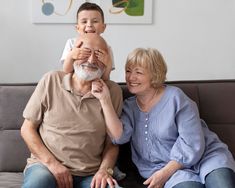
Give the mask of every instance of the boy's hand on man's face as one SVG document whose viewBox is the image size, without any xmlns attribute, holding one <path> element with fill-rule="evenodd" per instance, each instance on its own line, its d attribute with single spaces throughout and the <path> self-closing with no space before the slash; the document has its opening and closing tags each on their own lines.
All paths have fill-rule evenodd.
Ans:
<svg viewBox="0 0 235 188">
<path fill-rule="evenodd" d="M 79 48 L 75 47 L 74 49 L 73 47 L 71 54 L 72 52 L 72 58 L 75 60 L 83 60 L 88 59 L 91 54 L 91 50 L 87 48 Z"/>
<path fill-rule="evenodd" d="M 105 51 L 100 49 L 95 52 L 98 60 L 105 66 L 105 70 L 102 77 L 103 80 L 109 80 L 110 73 L 112 69 L 112 59 L 110 53 L 108 53 Z"/>
<path fill-rule="evenodd" d="M 108 53 L 105 51 L 101 49 L 98 50 L 97 51 L 96 49 L 95 54 L 98 60 L 104 64 L 106 68 L 110 66 L 111 64 L 111 58 L 109 54 L 110 53 Z"/>
<path fill-rule="evenodd" d="M 74 47 L 71 52 L 72 54 L 72 59 L 75 60 L 86 60 L 91 54 L 91 50 L 88 48 L 82 48 L 83 42 L 82 40 L 77 39 L 75 43 Z"/>
</svg>

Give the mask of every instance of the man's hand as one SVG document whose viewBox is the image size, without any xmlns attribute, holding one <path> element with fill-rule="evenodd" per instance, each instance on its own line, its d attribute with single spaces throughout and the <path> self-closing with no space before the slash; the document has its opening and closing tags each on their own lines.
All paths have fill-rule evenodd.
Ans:
<svg viewBox="0 0 235 188">
<path fill-rule="evenodd" d="M 115 179 L 110 175 L 109 174 L 106 169 L 102 169 L 98 170 L 96 174 L 94 176 L 91 183 L 91 188 L 106 188 L 107 183 L 108 184 L 110 188 L 114 188 L 117 183 Z"/>
<path fill-rule="evenodd" d="M 58 162 L 54 162 L 54 163 L 47 165 L 47 166 L 50 171 L 54 176 L 56 179 L 58 188 L 73 188 L 73 181 L 72 176 L 69 170 L 64 166 L 60 163 Z"/>
</svg>

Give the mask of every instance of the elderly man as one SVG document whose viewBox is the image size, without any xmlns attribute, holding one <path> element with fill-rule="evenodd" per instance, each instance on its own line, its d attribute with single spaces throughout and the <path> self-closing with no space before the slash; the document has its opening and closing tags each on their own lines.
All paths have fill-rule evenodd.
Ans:
<svg viewBox="0 0 235 188">
<path fill-rule="evenodd" d="M 81 48 L 89 49 L 91 53 L 83 60 L 76 60 L 74 63 L 74 73 L 68 74 L 58 71 L 50 72 L 43 76 L 38 84 L 25 109 L 23 115 L 25 119 L 21 129 L 22 136 L 31 151 L 31 157 L 28 159 L 24 174 L 24 181 L 23 188 L 77 188 L 87 188 L 91 187 L 98 188 L 104 188 L 108 185 L 110 187 L 118 187 L 111 175 L 112 169 L 116 161 L 118 150 L 116 146 L 112 145 L 110 139 L 106 134 L 105 122 L 99 100 L 94 97 L 91 92 L 92 82 L 101 77 L 106 67 L 103 63 L 107 55 L 107 45 L 104 39 L 98 35 L 94 34 L 85 34 L 79 39 L 83 42 Z M 120 115 L 122 106 L 122 95 L 120 87 L 115 83 L 111 81 L 106 81 L 111 93 L 113 105 L 118 115 Z"/>
</svg>

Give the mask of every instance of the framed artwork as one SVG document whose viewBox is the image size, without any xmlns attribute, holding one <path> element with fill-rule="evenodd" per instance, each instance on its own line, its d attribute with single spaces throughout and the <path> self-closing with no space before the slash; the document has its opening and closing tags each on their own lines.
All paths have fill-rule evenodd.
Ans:
<svg viewBox="0 0 235 188">
<path fill-rule="evenodd" d="M 151 24 L 152 22 L 152 0 L 104 0 L 102 1 L 101 2 L 101 6 L 103 10 L 105 15 L 105 19 L 106 23 L 115 24 Z"/>
<path fill-rule="evenodd" d="M 76 14 L 77 10 L 82 3 L 86 2 L 90 2 L 98 4 L 104 12 L 105 18 L 105 22 L 108 24 L 152 24 L 152 0 L 32 0 L 32 23 L 71 23 L 76 24 Z"/>
</svg>

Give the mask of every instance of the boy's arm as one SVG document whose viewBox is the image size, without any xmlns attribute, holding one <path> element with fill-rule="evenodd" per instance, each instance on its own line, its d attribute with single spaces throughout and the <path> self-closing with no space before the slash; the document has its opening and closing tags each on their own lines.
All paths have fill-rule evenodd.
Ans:
<svg viewBox="0 0 235 188">
<path fill-rule="evenodd" d="M 63 70 L 65 73 L 69 73 L 73 72 L 73 66 L 74 60 L 73 56 L 74 52 L 74 49 L 72 49 L 68 54 L 65 59 L 63 63 Z"/>
</svg>

